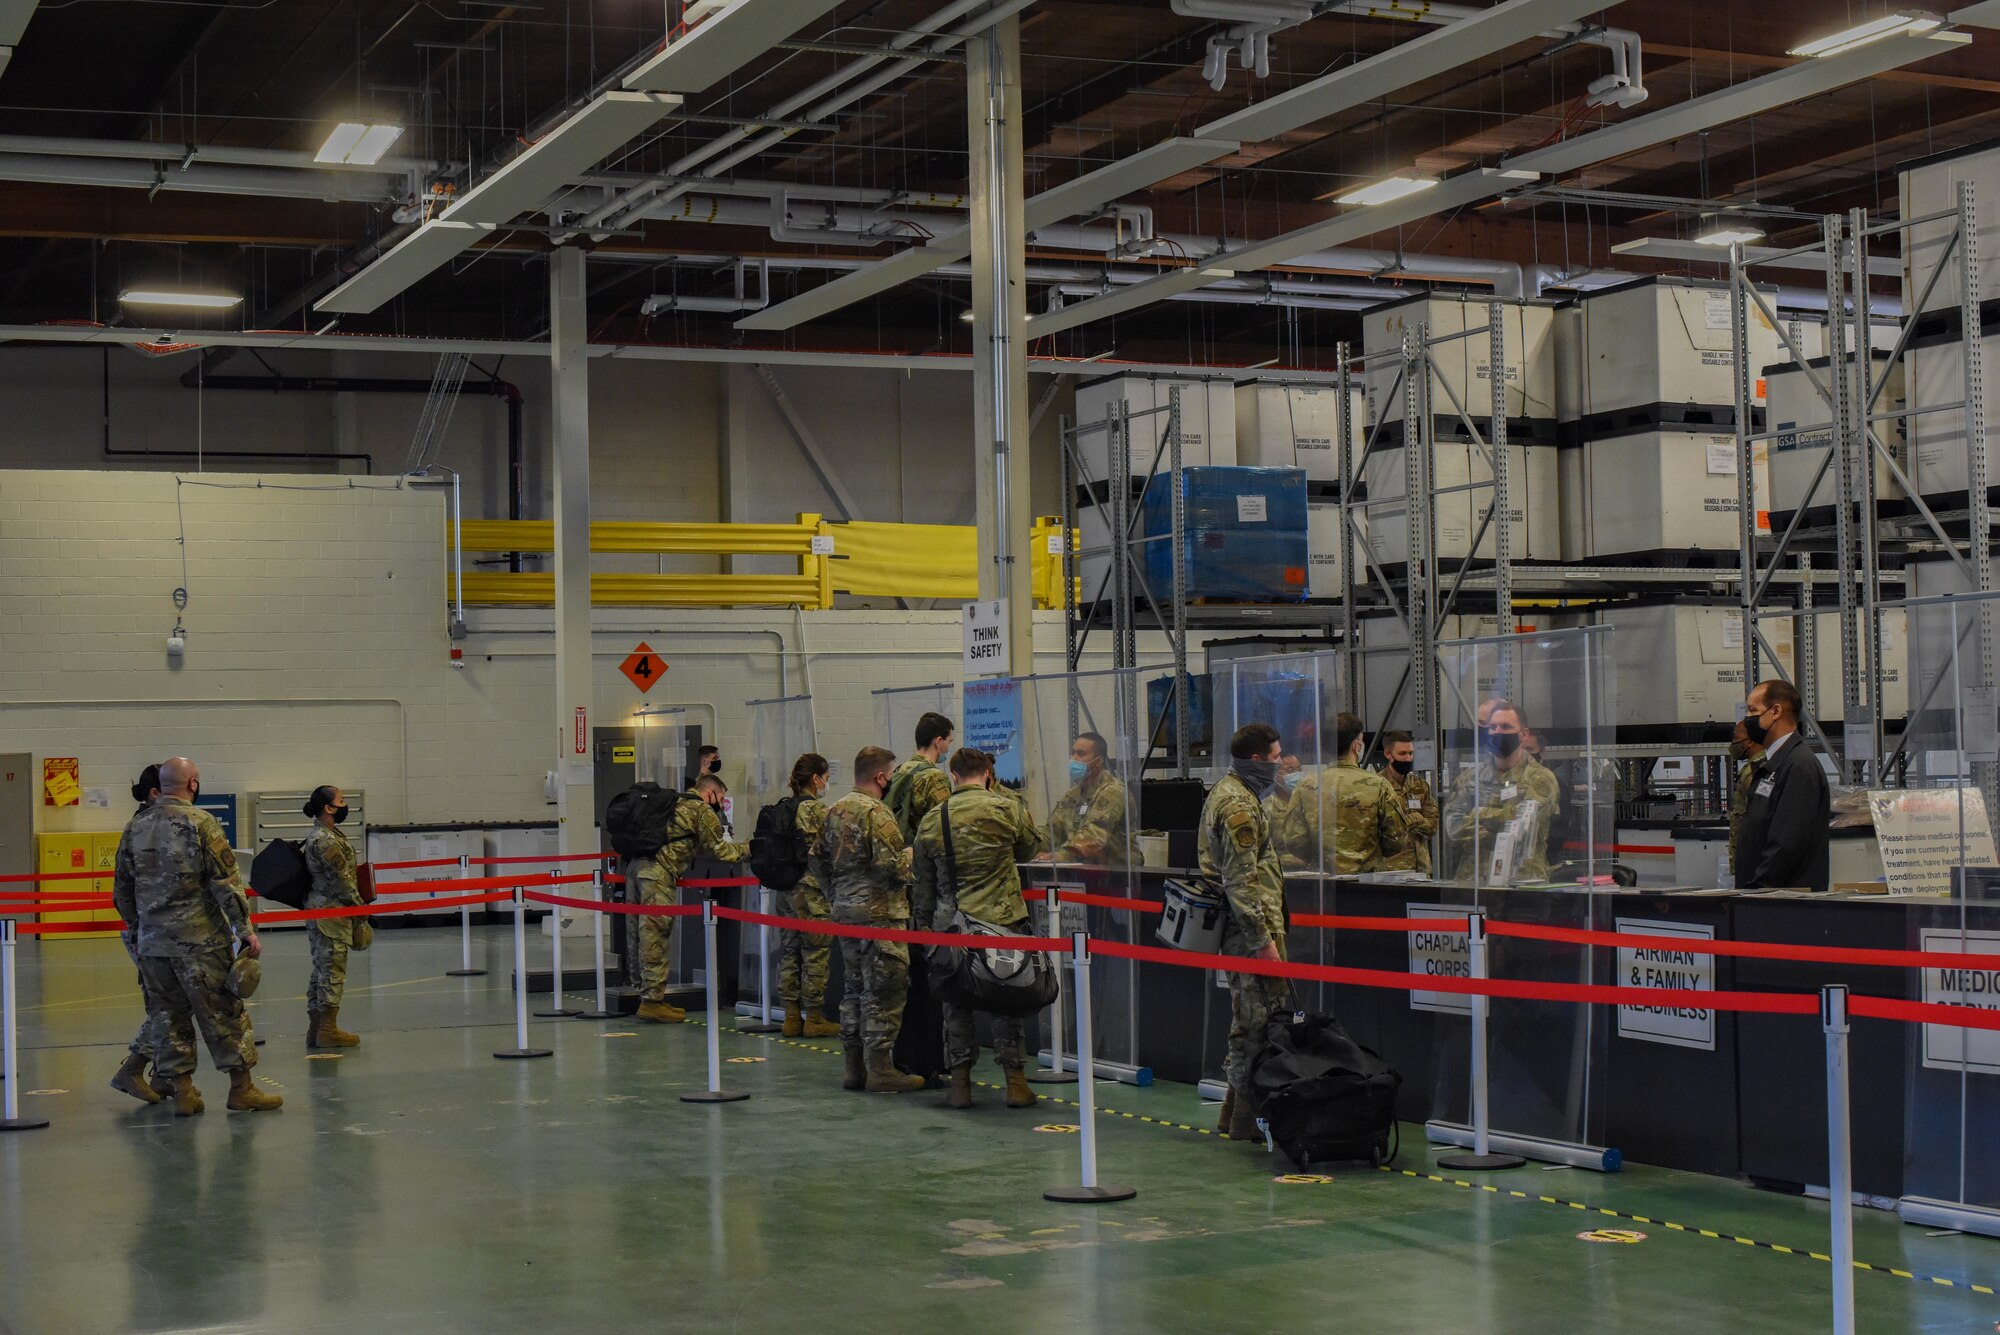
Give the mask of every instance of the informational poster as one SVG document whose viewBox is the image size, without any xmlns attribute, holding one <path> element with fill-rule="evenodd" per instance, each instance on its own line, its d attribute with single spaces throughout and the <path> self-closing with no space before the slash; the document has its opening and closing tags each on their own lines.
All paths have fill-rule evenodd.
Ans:
<svg viewBox="0 0 2000 1335">
<path fill-rule="evenodd" d="M 994 755 L 996 779 L 1007 786 L 1019 788 L 1025 781 L 1022 739 L 1024 734 L 1020 682 L 1013 679 L 966 680 L 962 689 L 963 734 L 965 745 Z"/>
<path fill-rule="evenodd" d="M 1463 931 L 1418 931 L 1408 933 L 1409 973 L 1429 976 L 1465 978 L 1471 977 L 1471 954 L 1468 934 Z M 1471 998 L 1468 994 L 1411 991 L 1411 1009 L 1467 1015 L 1471 1014 Z M 1410 904 L 1406 915 L 1415 918 L 1464 919 L 1469 911 L 1463 906 Z"/>
<path fill-rule="evenodd" d="M 64 807 L 81 805 L 82 791 L 80 783 L 80 760 L 75 757 L 43 757 L 43 800 L 45 806 Z"/>
<path fill-rule="evenodd" d="M 963 668 L 968 675 L 989 675 L 1008 672 L 1010 659 L 1007 604 L 1002 600 L 964 603 L 962 610 L 963 642 Z"/>
<path fill-rule="evenodd" d="M 2000 1031 L 1964 1029 L 1952 1025 L 1923 1025 L 1923 1065 L 1928 1068 L 2000 1075 Z M 1986 1010 L 2000 1010 L 2000 971 L 1943 966 L 1922 969 L 1922 1002 L 1970 1007 Z M 1919 949 L 1924 952 L 2000 955 L 2000 932 L 1941 928 L 1921 930 Z"/>
<path fill-rule="evenodd" d="M 1893 895 L 1950 894 L 1955 866 L 1996 866 L 1995 847 L 1982 791 L 1970 786 L 1929 789 L 1870 790 L 1869 800 L 1888 892 Z"/>
<path fill-rule="evenodd" d="M 1715 991 L 1715 956 L 1661 946 L 1617 947 L 1617 986 L 1675 991 Z M 1619 1006 L 1617 1014 L 1617 1035 L 1622 1038 L 1708 1050 L 1715 1050 L 1715 1011 L 1664 1005 Z M 1618 917 L 1616 932 L 1713 942 L 1714 927 L 1675 922 Z"/>
</svg>

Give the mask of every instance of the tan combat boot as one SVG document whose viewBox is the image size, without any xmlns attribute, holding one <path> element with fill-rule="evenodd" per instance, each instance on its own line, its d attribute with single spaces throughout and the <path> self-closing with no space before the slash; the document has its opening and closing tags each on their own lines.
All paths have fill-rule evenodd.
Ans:
<svg viewBox="0 0 2000 1335">
<path fill-rule="evenodd" d="M 193 1086 L 191 1074 L 181 1074 L 173 1078 L 175 1116 L 180 1117 L 187 1117 L 200 1114 L 204 1111 L 205 1105 L 200 1091 Z"/>
<path fill-rule="evenodd" d="M 226 1103 L 227 1108 L 232 1111 L 255 1111 L 274 1110 L 282 1106 L 283 1100 L 281 1096 L 265 1093 L 255 1087 L 250 1071 L 246 1068 L 237 1068 L 230 1072 L 230 1090 Z"/>
<path fill-rule="evenodd" d="M 144 1103 L 153 1104 L 161 1102 L 161 1095 L 145 1082 L 144 1074 L 147 1063 L 145 1057 L 129 1054 L 110 1082 L 111 1087 Z"/>
<path fill-rule="evenodd" d="M 803 1015 L 797 1002 L 785 1002 L 784 1017 L 781 1033 L 782 1037 L 797 1038 L 803 1034 Z"/>
<path fill-rule="evenodd" d="M 1035 1107 L 1038 1102 L 1038 1097 L 1028 1082 L 1024 1068 L 1012 1067 L 1006 1069 L 1006 1092 L 1005 1105 L 1009 1108 L 1017 1109 Z"/>
<path fill-rule="evenodd" d="M 307 1043 L 308 1047 L 330 1048 L 359 1046 L 361 1039 L 356 1035 L 340 1029 L 338 1025 L 338 1007 L 310 1015 Z"/>
<path fill-rule="evenodd" d="M 1216 1133 L 1226 1137 L 1229 1133 L 1235 1101 L 1235 1092 L 1233 1086 L 1228 1088 L 1221 1106 L 1216 1127 Z"/>
<path fill-rule="evenodd" d="M 971 1082 L 971 1066 L 969 1062 L 951 1067 L 946 1106 L 953 1109 L 970 1109 L 973 1105 Z"/>
<path fill-rule="evenodd" d="M 848 1040 L 843 1042 L 843 1072 L 842 1089 L 856 1091 L 864 1090 L 866 1083 L 866 1071 L 861 1044 L 857 1041 Z"/>
<path fill-rule="evenodd" d="M 868 1092 L 887 1093 L 913 1092 L 924 1088 L 926 1082 L 922 1076 L 900 1072 L 894 1065 L 892 1052 L 888 1047 L 871 1049 L 866 1052 L 866 1072 L 865 1087 Z"/>
<path fill-rule="evenodd" d="M 837 1036 L 841 1031 L 838 1023 L 824 1018 L 817 1006 L 806 1008 L 803 1030 L 804 1037 L 828 1037 Z"/>
<path fill-rule="evenodd" d="M 686 1019 L 686 1011 L 682 1008 L 669 1004 L 663 1000 L 656 1002 L 642 1002 L 636 1013 L 636 1018 L 643 1021 L 664 1024 L 683 1023 Z"/>
<path fill-rule="evenodd" d="M 1256 1120 L 1250 1099 L 1240 1092 L 1232 1091 L 1234 1096 L 1230 1104 L 1230 1116 L 1228 1130 L 1228 1138 L 1233 1141 L 1262 1142 L 1263 1136 L 1256 1126 Z"/>
</svg>

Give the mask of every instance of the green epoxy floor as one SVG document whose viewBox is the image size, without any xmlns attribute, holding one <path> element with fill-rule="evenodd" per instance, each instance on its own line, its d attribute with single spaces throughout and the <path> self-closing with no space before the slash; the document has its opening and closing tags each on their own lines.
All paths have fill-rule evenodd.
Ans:
<svg viewBox="0 0 2000 1335">
<path fill-rule="evenodd" d="M 1184 1086 L 1100 1086 L 1103 1176 L 1139 1187 L 1136 1201 L 1092 1208 L 1047 1204 L 1040 1191 L 1076 1179 L 1077 1136 L 1030 1129 L 1077 1120 L 1073 1105 L 1010 1113 L 989 1088 L 973 1113 L 945 1111 L 936 1093 L 888 1098 L 841 1092 L 834 1046 L 725 1034 L 726 1082 L 754 1096 L 719 1108 L 678 1102 L 705 1082 L 703 1027 L 534 1021 L 534 1042 L 557 1049 L 553 1059 L 503 1063 L 490 1054 L 513 1043 L 507 934 L 480 930 L 489 976 L 457 981 L 455 932 L 386 930 L 353 967 L 343 1021 L 368 1042 L 336 1060 L 307 1060 L 302 1044 L 303 936 L 269 936 L 264 989 L 252 1008 L 266 1045 L 258 1074 L 288 1100 L 280 1113 L 226 1114 L 223 1081 L 202 1065 L 210 1113 L 182 1121 L 105 1086 L 139 1014 L 130 965 L 115 940 L 21 947 L 25 1103 L 52 1128 L 0 1136 L 0 1332 L 460 1332 L 901 1330 L 1299 1332 L 1823 1331 L 1830 1325 L 1826 1262 L 1358 1165 L 1323 1183 L 1281 1184 L 1286 1163 L 1173 1125 L 1210 1126 L 1215 1113 Z M 1825 1206 L 1709 1178 L 1637 1167 L 1615 1176 L 1531 1167 L 1489 1178 L 1492 1186 L 1807 1250 L 1825 1250 Z M 2000 1287 L 2000 1240 L 1929 1236 L 1876 1211 L 1858 1212 L 1857 1256 L 1919 1276 L 1856 1275 L 1862 1331 L 1994 1331 L 2000 1300 L 1964 1286 Z M 1600 1226 L 1646 1233 L 1637 1245 L 1586 1243 L 1575 1235 Z M 1431 1151 L 1407 1133 L 1400 1167 L 1429 1174 Z"/>
</svg>

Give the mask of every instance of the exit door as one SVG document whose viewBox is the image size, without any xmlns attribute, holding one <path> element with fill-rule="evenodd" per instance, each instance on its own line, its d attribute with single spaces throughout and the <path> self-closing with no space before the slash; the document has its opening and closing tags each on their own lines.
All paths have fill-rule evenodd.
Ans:
<svg viewBox="0 0 2000 1335">
<path fill-rule="evenodd" d="M 25 753 L 0 753 L 0 875 L 25 875 L 35 872 L 33 828 L 35 805 L 38 795 L 32 755 Z"/>
</svg>

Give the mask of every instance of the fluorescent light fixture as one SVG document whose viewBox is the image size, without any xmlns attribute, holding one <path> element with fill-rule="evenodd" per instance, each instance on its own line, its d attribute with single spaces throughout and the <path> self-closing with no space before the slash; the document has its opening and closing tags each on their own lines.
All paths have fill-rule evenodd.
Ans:
<svg viewBox="0 0 2000 1335">
<path fill-rule="evenodd" d="M 323 164 L 370 165 L 377 164 L 403 132 L 401 126 L 342 122 L 335 126 L 315 156 L 315 161 Z"/>
<path fill-rule="evenodd" d="M 221 293 L 157 289 L 132 289 L 123 293 L 119 299 L 125 304 L 224 309 L 239 305 L 242 297 Z"/>
<path fill-rule="evenodd" d="M 1791 49 L 1787 54 L 1797 57 L 1824 58 L 1836 56 L 1880 40 L 1899 35 L 1921 35 L 1943 27 L 1943 20 L 1935 15 L 1919 11 L 1897 13 L 1863 23 L 1845 30 Z"/>
<path fill-rule="evenodd" d="M 1345 205 L 1379 206 L 1403 199 L 1434 187 L 1440 182 L 1435 178 L 1419 178 L 1394 176 L 1339 196 L 1334 202 Z"/>
<path fill-rule="evenodd" d="M 1200 272 L 1203 276 L 1215 279 L 1227 279 L 1236 277 L 1236 271 L 1231 269 L 1212 267 L 1201 267 Z"/>
<path fill-rule="evenodd" d="M 1729 214 L 1707 213 L 1700 217 L 1693 240 L 1700 245 L 1720 248 L 1740 243 L 1746 244 L 1764 239 L 1765 231 L 1747 219 Z"/>
<path fill-rule="evenodd" d="M 961 312 L 958 317 L 959 320 L 966 323 L 973 323 L 975 319 L 975 314 L 973 309 L 969 307 Z"/>
</svg>

